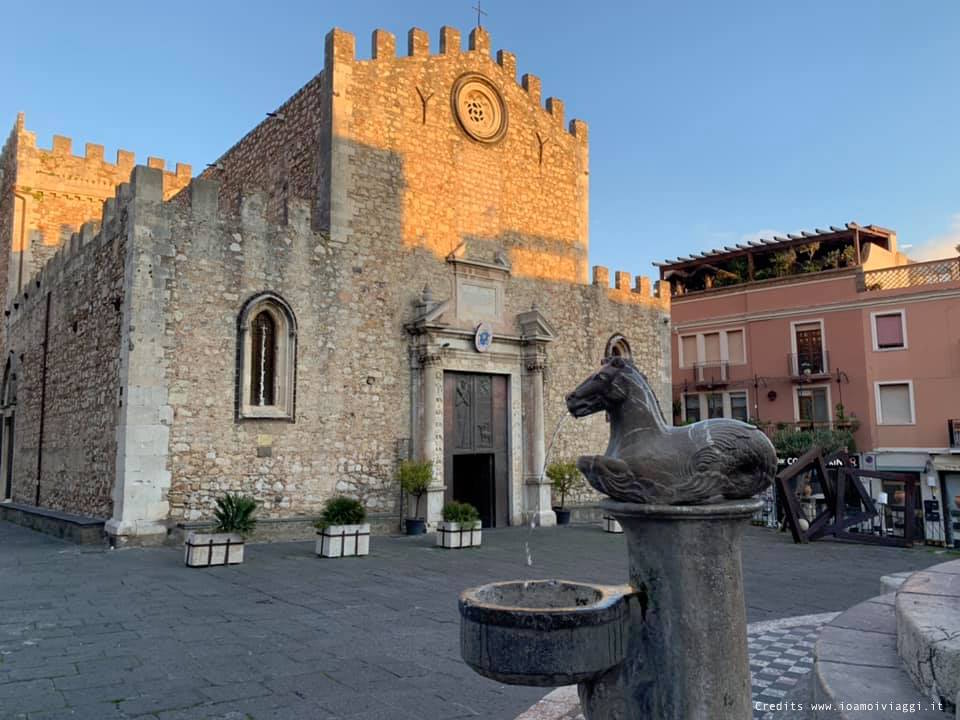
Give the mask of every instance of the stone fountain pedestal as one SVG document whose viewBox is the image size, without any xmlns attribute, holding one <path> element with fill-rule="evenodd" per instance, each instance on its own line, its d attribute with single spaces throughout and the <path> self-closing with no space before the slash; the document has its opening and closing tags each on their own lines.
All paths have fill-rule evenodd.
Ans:
<svg viewBox="0 0 960 720">
<path fill-rule="evenodd" d="M 581 703 L 587 718 L 656 718 L 660 720 L 749 720 L 752 716 L 751 690 L 741 556 L 743 528 L 763 502 L 751 499 L 693 506 L 640 504 L 604 501 L 601 506 L 623 525 L 628 546 L 630 583 L 634 590 L 625 661 L 600 677 L 580 684 Z"/>
<path fill-rule="evenodd" d="M 602 507 L 622 524 L 628 547 L 630 584 L 614 587 L 555 580 L 496 582 L 461 594 L 461 652 L 467 664 L 483 675 L 510 684 L 554 686 L 578 683 L 581 706 L 587 720 L 749 720 L 753 717 L 741 561 L 742 528 L 763 503 L 752 499 L 705 505 L 686 506 L 603 502 Z"/>
</svg>

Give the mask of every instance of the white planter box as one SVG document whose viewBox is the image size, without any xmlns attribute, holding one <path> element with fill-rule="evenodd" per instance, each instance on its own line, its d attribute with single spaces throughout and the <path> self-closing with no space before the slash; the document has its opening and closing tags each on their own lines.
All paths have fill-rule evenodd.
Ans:
<svg viewBox="0 0 960 720">
<path fill-rule="evenodd" d="M 330 526 L 319 532 L 316 544 L 316 554 L 322 557 L 333 558 L 352 556 L 365 556 L 369 554 L 370 523 L 356 525 L 342 525 Z"/>
<path fill-rule="evenodd" d="M 450 549 L 456 549 L 479 546 L 482 538 L 481 527 L 481 520 L 473 523 L 467 523 L 439 522 L 437 532 L 436 545 L 442 547 Z"/>
<path fill-rule="evenodd" d="M 623 533 L 622 525 L 612 516 L 602 516 L 601 525 L 605 532 L 612 533 Z"/>
<path fill-rule="evenodd" d="M 244 539 L 242 535 L 233 533 L 209 533 L 189 532 L 185 544 L 185 564 L 189 567 L 203 567 L 243 563 Z"/>
</svg>

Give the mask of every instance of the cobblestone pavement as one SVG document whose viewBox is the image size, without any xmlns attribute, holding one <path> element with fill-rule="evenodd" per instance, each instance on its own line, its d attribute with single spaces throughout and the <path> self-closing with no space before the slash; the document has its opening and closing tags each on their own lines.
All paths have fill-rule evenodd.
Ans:
<svg viewBox="0 0 960 720">
<path fill-rule="evenodd" d="M 498 685 L 475 674 L 460 661 L 456 596 L 463 588 L 493 580 L 561 577 L 616 584 L 627 578 L 624 538 L 587 527 L 530 530 L 522 528 L 485 532 L 482 548 L 459 551 L 435 549 L 428 538 L 373 537 L 369 558 L 321 561 L 313 553 L 312 542 L 249 546 L 244 565 L 192 570 L 182 566 L 182 551 L 172 548 L 109 550 L 74 546 L 0 521 L 0 719 L 112 718 L 242 720 L 442 720 L 465 717 L 511 720 L 542 697 L 542 689 Z M 902 550 L 824 542 L 795 547 L 786 535 L 750 527 L 743 548 L 749 622 L 844 609 L 877 593 L 880 574 L 925 567 L 947 559 L 926 549 Z M 534 564 L 526 564 L 527 544 Z"/>
</svg>

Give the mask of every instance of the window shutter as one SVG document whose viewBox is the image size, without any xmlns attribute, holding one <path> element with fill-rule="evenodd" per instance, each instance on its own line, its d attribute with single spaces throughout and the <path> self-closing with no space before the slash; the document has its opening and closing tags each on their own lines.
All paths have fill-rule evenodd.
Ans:
<svg viewBox="0 0 960 720">
<path fill-rule="evenodd" d="M 682 356 L 684 367 L 693 367 L 697 361 L 697 337 L 694 335 L 690 335 L 681 337 L 682 347 Z"/>
<path fill-rule="evenodd" d="M 719 333 L 704 334 L 705 356 L 704 360 L 709 363 L 717 363 L 721 360 L 720 347 L 720 338 Z"/>
<path fill-rule="evenodd" d="M 877 342 L 878 348 L 896 348 L 904 346 L 903 337 L 902 317 L 899 313 L 886 315 L 879 315 L 875 317 Z"/>
<path fill-rule="evenodd" d="M 879 389 L 881 420 L 883 424 L 911 424 L 913 420 L 911 415 L 910 392 L 909 384 L 899 384 L 881 385 Z"/>
<path fill-rule="evenodd" d="M 739 364 L 745 362 L 745 358 L 743 338 L 743 330 L 727 331 L 728 356 L 730 364 Z"/>
</svg>

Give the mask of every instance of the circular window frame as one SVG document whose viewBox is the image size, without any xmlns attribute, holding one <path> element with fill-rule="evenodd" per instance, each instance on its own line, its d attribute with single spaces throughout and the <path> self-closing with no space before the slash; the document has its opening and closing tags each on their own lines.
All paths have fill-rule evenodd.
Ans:
<svg viewBox="0 0 960 720">
<path fill-rule="evenodd" d="M 451 91 L 451 106 L 453 114 L 459 126 L 468 137 L 477 142 L 488 144 L 495 144 L 502 140 L 507 131 L 509 123 L 509 117 L 506 104 L 498 88 L 484 75 L 477 73 L 466 73 L 456 80 Z M 461 112 L 459 100 L 462 92 L 470 86 L 475 84 L 479 85 L 486 89 L 498 105 L 501 119 L 499 127 L 492 135 L 488 136 L 477 134 L 466 121 Z"/>
</svg>

